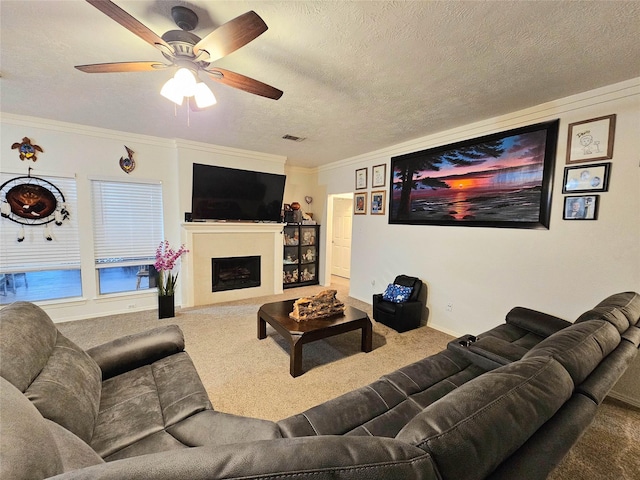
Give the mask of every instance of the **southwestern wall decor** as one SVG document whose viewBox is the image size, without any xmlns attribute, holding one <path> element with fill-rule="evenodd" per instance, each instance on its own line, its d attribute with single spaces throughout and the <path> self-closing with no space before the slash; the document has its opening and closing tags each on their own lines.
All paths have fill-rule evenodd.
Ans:
<svg viewBox="0 0 640 480">
<path fill-rule="evenodd" d="M 554 120 L 395 157 L 391 158 L 389 224 L 441 225 L 460 226 L 527 228 L 549 228 L 553 170 L 555 159 L 559 120 Z"/>
<path fill-rule="evenodd" d="M 128 174 L 134 170 L 136 165 L 133 156 L 135 152 L 125 145 L 125 148 L 127 152 L 127 157 L 121 157 L 119 161 L 120 168 L 126 173 Z"/>
<path fill-rule="evenodd" d="M 70 217 L 66 206 L 64 195 L 57 186 L 46 180 L 31 176 L 29 168 L 29 175 L 14 178 L 7 181 L 0 187 L 0 197 L 1 201 L 0 210 L 1 216 L 20 225 L 17 237 L 17 242 L 22 242 L 24 238 L 24 226 L 45 226 L 44 235 L 47 241 L 52 241 L 53 237 L 48 225 L 53 222 L 59 226 Z"/>
</svg>

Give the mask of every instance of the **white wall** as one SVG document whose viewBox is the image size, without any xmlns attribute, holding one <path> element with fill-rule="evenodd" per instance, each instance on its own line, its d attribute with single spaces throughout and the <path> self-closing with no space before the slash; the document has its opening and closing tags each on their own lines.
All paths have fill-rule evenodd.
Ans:
<svg viewBox="0 0 640 480">
<path fill-rule="evenodd" d="M 76 176 L 78 193 L 78 211 L 69 212 L 77 216 L 80 226 L 80 243 L 83 293 L 82 298 L 42 302 L 38 302 L 49 314 L 54 321 L 67 321 L 111 314 L 157 308 L 156 291 L 141 291 L 99 296 L 94 265 L 90 181 L 91 176 L 120 180 L 153 180 L 162 181 L 165 236 L 176 247 L 182 238 L 180 226 L 184 219 L 184 212 L 191 211 L 192 162 L 284 174 L 285 157 L 197 143 L 164 139 L 10 114 L 0 116 L 0 130 L 2 141 L 0 148 L 0 168 L 3 172 L 26 174 L 29 166 L 33 167 L 33 175 L 55 175 Z M 39 154 L 37 162 L 20 161 L 16 150 L 11 150 L 11 144 L 27 136 L 45 151 Z M 124 144 L 133 150 L 137 168 L 128 175 L 119 168 L 119 158 L 126 155 Z M 178 288 L 176 303 L 181 304 L 182 296 Z"/>
<path fill-rule="evenodd" d="M 429 326 L 454 334 L 481 333 L 501 322 L 508 310 L 517 305 L 528 306 L 572 320 L 579 314 L 612 293 L 630 290 L 640 291 L 640 78 L 458 128 L 345 160 L 319 169 L 318 180 L 330 194 L 353 191 L 355 169 L 375 166 L 385 162 L 389 173 L 390 157 L 557 118 L 560 122 L 550 226 L 548 230 L 434 226 L 389 225 L 387 216 L 359 215 L 354 217 L 350 295 L 371 304 L 371 294 L 380 292 L 399 273 L 420 276 L 428 285 Z M 613 113 L 617 114 L 616 130 L 609 191 L 601 194 L 598 221 L 562 221 L 563 200 L 562 187 L 568 124 Z"/>
</svg>

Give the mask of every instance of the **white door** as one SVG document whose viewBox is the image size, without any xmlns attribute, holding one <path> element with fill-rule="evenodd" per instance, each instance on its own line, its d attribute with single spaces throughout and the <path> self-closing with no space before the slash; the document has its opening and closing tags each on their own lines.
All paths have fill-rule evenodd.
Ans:
<svg viewBox="0 0 640 480">
<path fill-rule="evenodd" d="M 353 198 L 340 198 L 336 197 L 333 201 L 333 227 L 332 250 L 332 259 L 331 274 L 346 278 L 350 278 L 351 244 L 352 240 L 352 222 Z"/>
</svg>

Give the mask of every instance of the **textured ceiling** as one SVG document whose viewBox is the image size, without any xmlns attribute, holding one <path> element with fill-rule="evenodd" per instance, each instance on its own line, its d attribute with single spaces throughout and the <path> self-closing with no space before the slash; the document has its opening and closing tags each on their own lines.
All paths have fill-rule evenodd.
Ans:
<svg viewBox="0 0 640 480">
<path fill-rule="evenodd" d="M 118 61 L 163 60 L 161 53 L 82 0 L 15 1 L 1 0 L 1 54 L 0 107 L 2 111 L 147 135 L 196 141 L 287 156 L 287 164 L 311 168 L 447 129 L 640 76 L 640 2 L 634 1 L 251 1 L 175 1 L 147 0 L 114 2 L 159 35 L 176 28 L 169 14 L 172 5 L 185 5 L 197 12 L 201 21 L 194 33 L 203 37 L 214 28 L 252 9 L 264 19 L 270 30 L 247 45 L 214 64 L 283 89 L 285 95 L 276 102 L 209 81 L 219 104 L 187 118 L 186 106 L 177 108 L 158 94 L 162 85 L 171 75 L 170 71 L 132 73 L 88 74 L 77 71 L 73 65 Z M 286 134 L 307 138 L 299 143 L 281 139 Z"/>
</svg>

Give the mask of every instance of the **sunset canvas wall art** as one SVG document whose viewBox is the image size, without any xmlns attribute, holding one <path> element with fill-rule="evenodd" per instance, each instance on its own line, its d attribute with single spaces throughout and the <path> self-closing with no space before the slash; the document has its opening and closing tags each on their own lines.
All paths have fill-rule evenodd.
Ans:
<svg viewBox="0 0 640 480">
<path fill-rule="evenodd" d="M 554 167 L 559 121 L 554 121 L 532 125 L 443 146 L 391 158 L 391 186 L 389 223 L 435 225 L 529 228 L 549 228 L 552 171 Z"/>
</svg>

